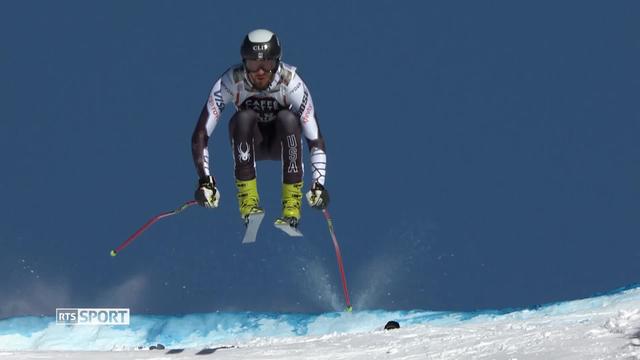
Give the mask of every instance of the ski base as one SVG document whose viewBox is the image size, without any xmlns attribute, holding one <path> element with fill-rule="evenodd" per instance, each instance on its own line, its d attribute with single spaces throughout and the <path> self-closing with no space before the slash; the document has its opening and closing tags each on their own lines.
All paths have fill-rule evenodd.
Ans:
<svg viewBox="0 0 640 360">
<path fill-rule="evenodd" d="M 297 227 L 293 226 L 287 221 L 279 218 L 275 221 L 274 226 L 279 229 L 286 233 L 288 235 L 292 237 L 302 237 L 303 235 L 302 233 Z"/>
<path fill-rule="evenodd" d="M 265 215 L 264 211 L 259 211 L 248 215 L 246 222 L 246 228 L 243 240 L 242 241 L 243 244 L 252 243 L 256 242 L 257 233 L 259 229 L 261 223 Z"/>
</svg>

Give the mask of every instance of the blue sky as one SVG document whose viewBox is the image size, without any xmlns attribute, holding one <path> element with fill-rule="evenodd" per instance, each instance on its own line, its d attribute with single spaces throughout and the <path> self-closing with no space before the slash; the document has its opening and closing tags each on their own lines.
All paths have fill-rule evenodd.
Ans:
<svg viewBox="0 0 640 360">
<path fill-rule="evenodd" d="M 313 95 L 328 152 L 327 187 L 355 308 L 460 310 L 522 306 L 587 296 L 638 281 L 640 251 L 636 246 L 640 228 L 640 147 L 636 138 L 640 127 L 640 46 L 637 2 L 395 2 L 388 1 L 325 3 L 286 2 L 268 6 L 264 2 L 85 1 L 6 1 L 0 16 L 0 155 L 4 169 L 0 178 L 0 283 L 0 316 L 51 312 L 61 306 L 126 306 L 139 313 L 179 313 L 222 310 L 326 312 L 340 307 L 341 291 L 331 240 L 320 212 L 303 208 L 302 239 L 285 238 L 268 224 L 279 214 L 280 168 L 277 162 L 258 163 L 258 182 L 267 216 L 256 245 L 240 245 L 242 226 L 238 216 L 226 123 L 233 110 L 228 108 L 211 141 L 212 165 L 222 196 L 220 209 L 192 208 L 175 217 L 161 221 L 115 259 L 107 254 L 153 215 L 172 209 L 192 197 L 197 178 L 190 154 L 190 136 L 212 84 L 225 69 L 239 61 L 239 46 L 247 31 L 265 26 L 280 35 L 286 62 L 298 66 Z"/>
</svg>

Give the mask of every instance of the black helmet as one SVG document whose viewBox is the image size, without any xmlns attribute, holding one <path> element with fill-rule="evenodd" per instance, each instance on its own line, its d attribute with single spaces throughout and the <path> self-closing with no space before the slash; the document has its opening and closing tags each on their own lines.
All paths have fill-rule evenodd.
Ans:
<svg viewBox="0 0 640 360">
<path fill-rule="evenodd" d="M 241 54 L 243 61 L 246 60 L 271 59 L 279 61 L 282 54 L 280 43 L 275 33 L 264 29 L 257 29 L 247 34 L 241 46 Z"/>
</svg>

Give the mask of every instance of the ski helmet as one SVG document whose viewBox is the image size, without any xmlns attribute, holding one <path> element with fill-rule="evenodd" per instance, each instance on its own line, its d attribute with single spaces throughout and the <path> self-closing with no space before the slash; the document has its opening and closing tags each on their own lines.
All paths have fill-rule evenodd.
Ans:
<svg viewBox="0 0 640 360">
<path fill-rule="evenodd" d="M 282 51 L 279 40 L 275 33 L 265 29 L 257 29 L 247 34 L 241 46 L 241 54 L 243 61 L 248 60 L 265 60 L 270 59 L 279 61 L 282 55 Z"/>
</svg>

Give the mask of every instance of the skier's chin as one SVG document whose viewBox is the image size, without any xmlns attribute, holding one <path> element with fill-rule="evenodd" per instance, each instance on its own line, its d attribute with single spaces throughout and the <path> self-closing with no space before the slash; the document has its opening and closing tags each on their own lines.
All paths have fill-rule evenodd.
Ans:
<svg viewBox="0 0 640 360">
<path fill-rule="evenodd" d="M 271 81 L 271 77 L 270 76 L 258 77 L 254 76 L 251 80 L 253 87 L 258 90 L 263 90 L 267 89 Z"/>
</svg>

